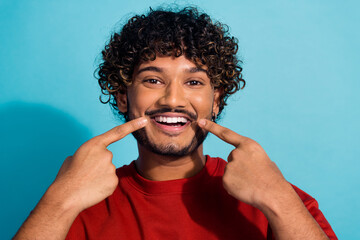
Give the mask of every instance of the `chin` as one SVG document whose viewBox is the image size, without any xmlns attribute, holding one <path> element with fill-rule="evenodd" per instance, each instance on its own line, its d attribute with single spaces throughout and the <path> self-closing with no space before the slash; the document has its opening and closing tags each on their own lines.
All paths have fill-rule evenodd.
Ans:
<svg viewBox="0 0 360 240">
<path fill-rule="evenodd" d="M 133 135 L 139 144 L 148 150 L 154 153 L 161 155 L 175 157 L 181 157 L 189 155 L 198 149 L 198 148 L 203 142 L 207 136 L 208 132 L 206 132 L 199 128 L 196 132 L 195 136 L 192 139 L 189 144 L 186 144 L 182 146 L 179 144 L 174 142 L 164 143 L 158 143 L 149 139 L 148 135 L 144 129 L 140 129 L 134 132 L 133 131 Z"/>
</svg>

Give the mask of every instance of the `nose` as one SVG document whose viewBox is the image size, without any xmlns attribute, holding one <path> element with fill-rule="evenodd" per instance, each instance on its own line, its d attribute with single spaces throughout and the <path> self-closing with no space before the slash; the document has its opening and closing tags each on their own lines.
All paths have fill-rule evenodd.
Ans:
<svg viewBox="0 0 360 240">
<path fill-rule="evenodd" d="M 175 82 L 171 82 L 171 83 L 167 85 L 164 89 L 163 95 L 159 100 L 159 104 L 163 107 L 178 108 L 182 108 L 186 106 L 186 99 L 185 92 L 182 85 Z"/>
</svg>

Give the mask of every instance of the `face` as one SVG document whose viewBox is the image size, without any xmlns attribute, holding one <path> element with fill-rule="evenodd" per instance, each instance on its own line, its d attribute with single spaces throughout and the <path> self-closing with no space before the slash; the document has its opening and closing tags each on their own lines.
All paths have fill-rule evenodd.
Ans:
<svg viewBox="0 0 360 240">
<path fill-rule="evenodd" d="M 218 114 L 218 109 L 219 91 L 214 89 L 206 73 L 206 66 L 198 68 L 194 63 L 182 56 L 177 58 L 171 57 L 157 57 L 156 60 L 142 63 L 135 69 L 133 76 L 133 83 L 127 90 L 127 94 L 119 95 L 118 100 L 118 106 L 120 111 L 127 112 L 130 120 L 143 116 L 147 116 L 151 122 L 146 127 L 133 133 L 139 144 L 145 147 L 151 151 L 162 155 L 179 156 L 187 155 L 197 149 L 203 142 L 207 134 L 197 125 L 196 121 L 202 118 L 211 119 L 212 113 Z"/>
</svg>

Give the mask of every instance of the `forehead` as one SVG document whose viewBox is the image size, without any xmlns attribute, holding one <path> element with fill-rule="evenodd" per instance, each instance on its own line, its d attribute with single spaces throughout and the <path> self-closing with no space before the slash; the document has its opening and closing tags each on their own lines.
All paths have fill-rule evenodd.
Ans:
<svg viewBox="0 0 360 240">
<path fill-rule="evenodd" d="M 195 63 L 183 56 L 177 57 L 168 56 L 164 57 L 163 56 L 159 57 L 156 57 L 156 59 L 152 61 L 148 61 L 140 63 L 134 70 L 134 74 L 139 74 L 146 71 L 163 72 L 169 72 L 178 71 L 192 73 L 202 72 L 206 73 L 207 71 L 207 67 L 205 66 L 199 66 L 195 64 Z"/>
</svg>

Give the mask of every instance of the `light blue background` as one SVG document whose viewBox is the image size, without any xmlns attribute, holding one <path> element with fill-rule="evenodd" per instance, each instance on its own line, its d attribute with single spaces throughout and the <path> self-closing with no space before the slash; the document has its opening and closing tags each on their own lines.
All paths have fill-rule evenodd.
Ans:
<svg viewBox="0 0 360 240">
<path fill-rule="evenodd" d="M 280 168 L 287 179 L 312 195 L 319 201 L 320 207 L 340 239 L 360 239 L 358 226 L 359 204 L 359 155 L 360 79 L 358 67 L 360 61 L 359 8 L 357 1 L 260 1 L 201 0 L 189 2 L 185 1 L 177 2 L 181 7 L 188 2 L 197 5 L 216 19 L 228 24 L 232 34 L 239 38 L 240 54 L 244 61 L 244 76 L 247 81 L 246 88 L 230 100 L 221 124 L 258 141 Z M 72 154 L 84 141 L 109 129 L 119 123 L 113 115 L 108 105 L 99 104 L 98 97 L 100 92 L 93 74 L 100 53 L 112 30 L 117 29 L 124 20 L 136 13 L 147 11 L 149 6 L 157 7 L 162 1 L 69 1 L 51 1 L 1 0 L 0 5 L 0 151 L 1 215 L 0 219 L 1 239 L 8 239 L 13 235 L 52 181 L 65 157 Z M 127 163 L 137 157 L 136 141 L 131 137 L 111 146 L 117 167 Z M 206 153 L 226 158 L 232 147 L 210 135 L 205 145 Z"/>
</svg>

